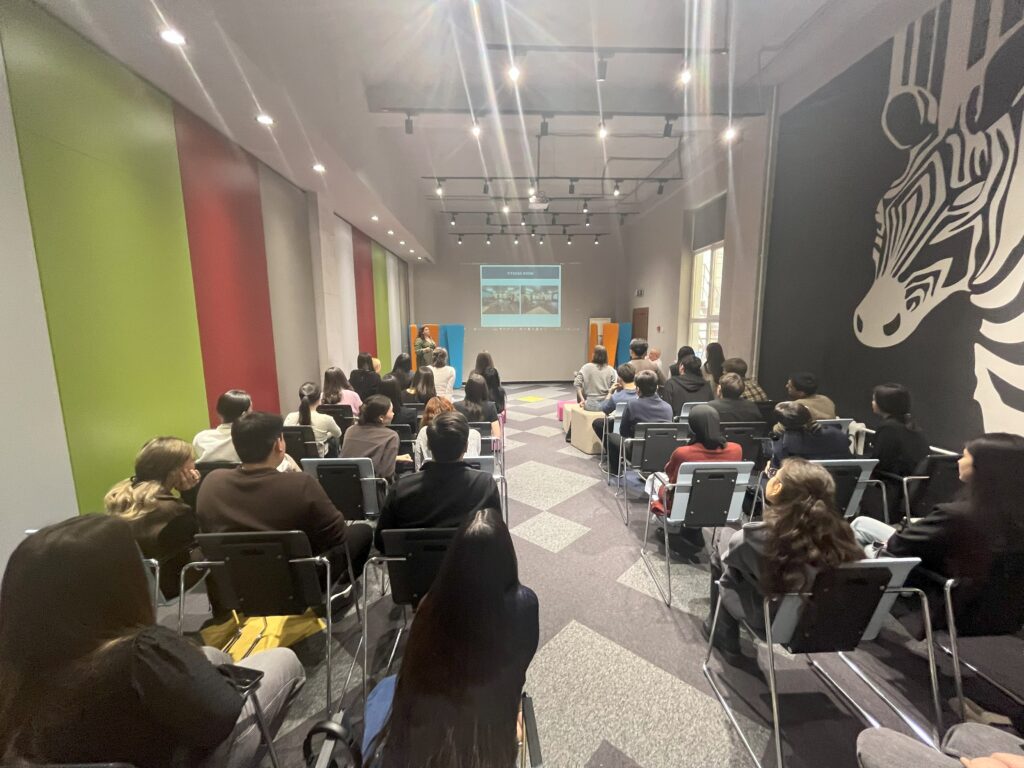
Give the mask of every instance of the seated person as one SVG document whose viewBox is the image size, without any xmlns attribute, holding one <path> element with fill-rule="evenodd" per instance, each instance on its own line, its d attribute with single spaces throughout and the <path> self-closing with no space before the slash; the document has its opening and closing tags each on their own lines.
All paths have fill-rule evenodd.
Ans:
<svg viewBox="0 0 1024 768">
<path fill-rule="evenodd" d="M 742 399 L 743 389 L 743 379 L 736 373 L 723 373 L 719 380 L 716 399 L 709 402 L 710 406 L 717 411 L 722 423 L 753 422 L 763 423 L 763 418 L 759 409 L 752 401 Z"/>
<path fill-rule="evenodd" d="M 316 478 L 306 473 L 278 473 L 276 469 L 285 451 L 281 417 L 276 414 L 253 412 L 236 419 L 232 428 L 232 439 L 243 464 L 239 468 L 214 472 L 206 477 L 200 488 L 197 511 L 201 530 L 205 533 L 301 530 L 307 535 L 313 554 L 326 556 L 331 560 L 332 572 L 339 580 L 348 581 L 347 564 L 350 557 L 356 578 L 360 575 L 367 560 L 372 539 L 371 527 L 363 523 L 348 524 L 333 504 Z"/>
<path fill-rule="evenodd" d="M 391 400 L 393 415 L 390 425 L 405 425 L 409 427 L 411 433 L 415 436 L 420 416 L 415 408 L 405 405 L 403 401 L 401 380 L 391 374 L 387 374 L 382 378 L 379 393 Z"/>
<path fill-rule="evenodd" d="M 298 411 L 289 413 L 284 419 L 284 426 L 311 426 L 318 451 L 320 457 L 325 457 L 330 453 L 336 456 L 336 445 L 342 434 L 341 429 L 333 417 L 316 410 L 321 402 L 321 392 L 319 386 L 313 382 L 306 382 L 299 388 L 300 406 Z M 333 439 L 333 443 L 331 451 L 328 446 Z"/>
<path fill-rule="evenodd" d="M 824 468 L 801 459 L 789 458 L 768 481 L 765 494 L 767 504 L 763 520 L 746 524 L 739 530 L 724 527 L 711 555 L 711 613 L 702 628 L 705 638 L 710 636 L 712 618 L 718 599 L 717 579 L 722 579 L 722 609 L 719 613 L 713 644 L 731 664 L 740 660 L 739 620 L 745 618 L 754 630 L 764 626 L 763 598 L 809 589 L 818 572 L 862 559 L 863 554 L 848 523 L 841 517 L 835 506 L 835 483 L 830 473 Z"/>
<path fill-rule="evenodd" d="M 910 413 L 911 398 L 909 389 L 899 384 L 889 383 L 876 386 L 873 391 L 872 411 L 882 417 L 882 421 L 876 428 L 870 457 L 878 460 L 877 471 L 904 476 L 914 474 L 916 468 L 930 452 L 930 447 L 927 439 L 914 423 Z"/>
<path fill-rule="evenodd" d="M 364 403 L 371 396 L 378 393 L 381 377 L 374 367 L 374 358 L 370 353 L 360 352 L 357 356 L 357 367 L 350 373 L 349 380 L 353 388 Z"/>
<path fill-rule="evenodd" d="M 683 405 L 688 402 L 707 402 L 712 400 L 714 396 L 711 387 L 701 374 L 701 360 L 694 356 L 689 356 L 680 361 L 679 366 L 680 373 L 672 377 L 663 387 L 663 396 L 672 409 L 673 416 L 680 415 Z"/>
<path fill-rule="evenodd" d="M 486 368 L 482 374 L 488 387 L 489 399 L 494 403 L 499 415 L 504 414 L 506 409 L 506 390 L 502 387 L 500 376 L 497 370 L 492 366 Z"/>
<path fill-rule="evenodd" d="M 200 649 L 174 631 L 157 625 L 143 565 L 128 524 L 119 518 L 102 515 L 82 515 L 45 528 L 22 540 L 9 559 L 0 592 L 0 749 L 6 764 L 60 764 L 125 763 L 142 768 L 189 766 L 238 768 L 260 764 L 263 750 L 252 703 L 243 705 L 243 698 L 215 664 L 230 663 L 230 657 L 212 648 Z M 266 673 L 256 694 L 273 737 L 305 679 L 303 668 L 291 649 L 277 648 L 252 654 L 239 665 Z M 288 477 L 268 468 L 279 480 Z"/>
<path fill-rule="evenodd" d="M 160 565 L 160 590 L 165 598 L 177 597 L 180 589 L 179 573 L 190 560 L 198 527 L 194 510 L 173 492 L 187 492 L 199 483 L 199 473 L 194 467 L 192 445 L 175 437 L 157 437 L 147 442 L 136 456 L 133 476 L 118 483 L 104 497 L 106 512 L 126 520 L 144 557 L 158 561 Z M 190 588 L 202 575 L 192 570 L 185 585 Z"/>
<path fill-rule="evenodd" d="M 401 352 L 395 358 L 390 375 L 398 380 L 400 391 L 405 389 L 410 385 L 412 377 L 412 357 L 407 353 Z"/>
<path fill-rule="evenodd" d="M 813 373 L 805 372 L 793 373 L 786 383 L 787 396 L 793 401 L 798 401 L 808 409 L 815 420 L 828 419 L 837 418 L 835 405 L 831 399 L 817 392 L 819 385 L 817 377 Z"/>
<path fill-rule="evenodd" d="M 1024 512 L 1020 505 L 1024 492 L 1024 437 L 1003 433 L 989 433 L 967 443 L 959 462 L 960 479 L 966 485 L 966 492 L 961 499 L 939 505 L 928 515 L 913 522 L 900 531 L 880 521 L 861 516 L 852 522 L 858 541 L 872 557 L 881 550 L 892 557 L 921 557 L 922 567 L 944 577 L 968 579 L 954 591 L 957 629 L 962 634 L 972 635 L 985 634 L 990 624 L 1000 624 L 1003 616 L 986 603 L 986 582 L 998 561 L 1008 555 L 1024 556 Z M 917 580 L 915 585 L 923 584 L 937 604 L 932 611 L 932 621 L 938 628 L 945 625 L 945 611 L 941 606 L 941 587 Z"/>
<path fill-rule="evenodd" d="M 513 766 L 517 759 L 517 719 L 526 672 L 539 643 L 538 601 L 534 592 L 520 583 L 515 551 L 509 531 L 496 507 L 476 512 L 465 522 L 452 542 L 433 585 L 418 607 L 399 674 L 380 681 L 367 699 L 362 752 L 367 765 L 389 768 L 424 765 L 424 756 L 436 757 L 437 766 Z"/>
<path fill-rule="evenodd" d="M 627 363 L 632 366 L 637 374 L 643 371 L 651 371 L 656 374 L 658 385 L 663 385 L 666 381 L 666 377 L 663 371 L 658 365 L 647 358 L 648 350 L 649 349 L 647 340 L 640 338 L 633 338 L 630 342 L 629 347 L 630 359 Z"/>
<path fill-rule="evenodd" d="M 232 389 L 218 397 L 216 409 L 222 421 L 218 427 L 201 431 L 193 438 L 193 445 L 196 455 L 195 463 L 200 464 L 207 462 L 228 462 L 241 463 L 231 439 L 231 425 L 237 418 L 251 410 L 251 399 L 248 393 L 239 389 Z M 277 471 L 301 471 L 300 467 L 287 453 Z"/>
<path fill-rule="evenodd" d="M 656 374 L 650 370 L 645 370 L 636 375 L 635 381 L 638 397 L 626 404 L 621 420 L 619 434 L 608 435 L 608 446 L 609 468 L 612 473 L 617 472 L 622 442 L 625 439 L 634 437 L 636 425 L 642 423 L 671 422 L 673 416 L 670 405 L 660 398 L 657 392 L 658 382 Z"/>
<path fill-rule="evenodd" d="M 713 391 L 717 388 L 718 382 L 723 372 L 724 374 L 723 366 L 725 358 L 723 348 L 721 344 L 717 342 L 711 342 L 704 349 L 705 360 L 701 370 L 702 375 L 712 388 Z"/>
<path fill-rule="evenodd" d="M 414 445 L 414 453 L 415 465 L 418 470 L 426 462 L 433 459 L 428 440 L 428 428 L 439 414 L 455 412 L 453 404 L 445 398 L 434 397 L 427 403 L 422 416 L 418 433 Z M 470 428 L 465 458 L 475 458 L 481 455 L 482 436 L 479 431 Z"/>
<path fill-rule="evenodd" d="M 693 407 L 689 416 L 689 424 L 692 435 L 689 444 L 675 449 L 664 469 L 670 483 L 677 483 L 680 466 L 685 463 L 694 462 L 738 462 L 743 460 L 742 448 L 739 444 L 730 442 L 722 435 L 718 412 L 709 404 L 701 404 Z M 654 505 L 660 514 L 665 514 L 670 507 L 672 494 L 666 494 L 666 490 L 663 486 L 659 491 L 659 498 Z"/>
<path fill-rule="evenodd" d="M 324 383 L 322 393 L 322 404 L 330 405 L 341 404 L 350 406 L 354 414 L 358 413 L 362 403 L 361 397 L 354 389 L 342 369 L 337 367 L 329 367 L 324 374 Z"/>
<path fill-rule="evenodd" d="M 648 349 L 647 359 L 655 365 L 659 372 L 659 381 L 667 381 L 668 377 L 666 373 L 660 348 L 654 347 L 653 346 Z"/>
<path fill-rule="evenodd" d="M 453 400 L 456 375 L 455 369 L 449 363 L 448 351 L 442 347 L 438 347 L 434 350 L 432 365 L 427 368 L 433 372 L 433 380 L 438 396 Z"/>
<path fill-rule="evenodd" d="M 436 416 L 426 429 L 432 460 L 425 462 L 420 471 L 400 477 L 389 490 L 378 521 L 374 538 L 377 549 L 384 552 L 382 531 L 397 528 L 454 528 L 462 524 L 466 517 L 477 510 L 492 506 L 500 508 L 500 498 L 497 485 L 490 474 L 467 466 L 462 460 L 466 453 L 470 429 L 466 418 L 458 412 L 446 412 Z"/>
<path fill-rule="evenodd" d="M 489 389 L 483 376 L 474 372 L 469 375 L 465 385 L 465 398 L 461 401 L 454 403 L 455 410 L 464 415 L 469 422 L 478 423 L 489 423 L 491 427 L 491 436 L 501 438 L 501 425 L 495 403 L 489 400 Z"/>
<path fill-rule="evenodd" d="M 850 444 L 848 435 L 840 429 L 820 427 L 816 422 L 802 400 L 794 402 L 785 401 L 775 405 L 774 414 L 781 432 L 773 434 L 771 452 L 771 463 L 773 467 L 779 467 L 784 459 L 791 456 L 812 460 L 846 459 L 851 458 Z"/>
<path fill-rule="evenodd" d="M 976 721 L 953 725 L 942 740 L 940 752 L 914 738 L 887 728 L 870 728 L 862 731 L 857 740 L 857 759 L 861 768 L 1024 768 L 1024 749 L 1020 736 Z"/>
<path fill-rule="evenodd" d="M 616 380 L 615 370 L 608 364 L 608 354 L 606 348 L 601 345 L 596 345 L 593 351 L 592 360 L 584 364 L 576 374 L 573 383 L 576 395 L 577 403 L 586 410 L 594 411 L 599 410 L 615 384 Z"/>
<path fill-rule="evenodd" d="M 637 392 L 635 382 L 635 372 L 632 366 L 624 364 L 616 368 L 617 376 L 616 387 L 603 402 L 600 409 L 607 415 L 612 415 L 619 404 L 629 402 L 637 398 Z M 605 422 L 599 419 L 592 422 L 592 426 L 598 438 L 603 438 Z"/>
<path fill-rule="evenodd" d="M 676 361 L 669 366 L 669 377 L 680 375 L 680 366 L 682 361 L 687 357 L 696 356 L 694 349 L 690 345 L 685 345 L 678 348 Z"/>
<path fill-rule="evenodd" d="M 743 399 L 757 403 L 768 402 L 770 399 L 767 394 L 757 382 L 755 378 L 748 375 L 748 367 L 746 362 L 742 358 L 735 357 L 725 359 L 722 367 L 724 373 L 734 373 L 740 376 L 744 383 Z"/>
<path fill-rule="evenodd" d="M 391 400 L 380 393 L 365 400 L 357 423 L 349 427 L 345 434 L 341 449 L 341 458 L 357 458 L 366 457 L 372 460 L 375 475 L 386 479 L 390 482 L 394 479 L 398 460 L 412 461 L 411 455 L 398 455 L 400 441 L 397 433 L 389 428 L 394 412 Z"/>
<path fill-rule="evenodd" d="M 437 396 L 436 390 L 434 384 L 433 370 L 428 367 L 419 369 L 414 373 L 411 385 L 403 393 L 403 402 L 408 404 L 415 403 L 427 403 L 431 399 Z"/>
</svg>

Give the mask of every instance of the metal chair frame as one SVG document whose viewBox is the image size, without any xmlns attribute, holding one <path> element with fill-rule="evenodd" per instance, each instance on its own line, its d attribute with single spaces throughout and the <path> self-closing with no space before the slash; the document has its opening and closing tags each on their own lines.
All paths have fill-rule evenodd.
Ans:
<svg viewBox="0 0 1024 768">
<path fill-rule="evenodd" d="M 508 524 L 509 518 L 508 484 L 503 471 L 496 459 L 493 455 L 487 456 L 464 458 L 463 462 L 473 467 L 489 473 L 499 486 L 502 509 L 501 509 L 505 523 Z"/>
<path fill-rule="evenodd" d="M 605 414 L 604 421 L 604 427 L 602 434 L 601 453 L 599 459 L 599 466 L 602 472 L 607 478 L 606 483 L 610 484 L 611 472 L 611 468 L 606 463 L 608 455 L 608 444 L 609 434 L 613 432 L 618 435 L 617 429 L 621 423 L 621 417 L 624 412 L 627 401 L 623 401 L 616 404 L 614 411 L 610 414 Z"/>
<path fill-rule="evenodd" d="M 620 516 L 628 528 L 630 515 L 628 489 L 625 475 L 626 469 L 636 469 L 644 463 L 643 449 L 646 445 L 646 433 L 648 427 L 661 427 L 677 425 L 681 422 L 644 422 L 636 425 L 636 430 L 633 438 L 626 438 L 621 441 L 619 456 L 618 476 L 616 480 L 616 489 L 614 493 Z M 640 464 L 634 464 L 632 460 L 633 445 L 641 445 Z M 638 469 L 638 473 L 643 480 L 647 479 Z M 619 489 L 623 490 L 621 499 L 619 499 Z M 688 424 L 682 423 L 688 431 Z M 679 426 L 676 426 L 678 436 Z"/>
</svg>

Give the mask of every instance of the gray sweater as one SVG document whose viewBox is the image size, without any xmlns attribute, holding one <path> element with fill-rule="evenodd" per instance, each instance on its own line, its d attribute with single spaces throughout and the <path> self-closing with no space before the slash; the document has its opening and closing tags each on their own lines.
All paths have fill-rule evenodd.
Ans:
<svg viewBox="0 0 1024 768">
<path fill-rule="evenodd" d="M 582 390 L 585 399 L 604 399 L 617 382 L 617 376 L 615 369 L 609 365 L 600 366 L 588 361 L 577 373 L 574 380 L 574 388 Z"/>
</svg>

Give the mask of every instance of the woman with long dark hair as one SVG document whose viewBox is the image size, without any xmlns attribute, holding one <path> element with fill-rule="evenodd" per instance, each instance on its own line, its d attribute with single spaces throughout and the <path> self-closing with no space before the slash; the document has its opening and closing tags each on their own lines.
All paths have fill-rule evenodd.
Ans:
<svg viewBox="0 0 1024 768">
<path fill-rule="evenodd" d="M 390 375 L 394 376 L 400 382 L 400 389 L 403 390 L 409 386 L 412 376 L 412 358 L 408 353 L 402 352 L 396 356 Z"/>
<path fill-rule="evenodd" d="M 507 768 L 515 764 L 518 710 L 527 669 L 537 649 L 539 636 L 538 603 L 534 592 L 519 582 L 517 561 L 511 537 L 498 509 L 484 509 L 473 514 L 456 534 L 433 585 L 418 607 L 400 672 L 396 678 L 387 678 L 374 689 L 367 702 L 364 754 L 380 768 L 407 768 L 417 766 L 458 766 L 478 768 Z"/>
<path fill-rule="evenodd" d="M 352 409 L 354 414 L 357 414 L 362 404 L 362 398 L 353 388 L 343 370 L 338 367 L 329 367 L 324 374 L 324 382 L 322 394 L 322 404 L 332 405 L 337 404 L 349 405 Z"/>
<path fill-rule="evenodd" d="M 928 454 L 930 449 L 927 439 L 911 417 L 911 395 L 909 389 L 898 383 L 883 383 L 874 388 L 872 398 L 872 411 L 883 419 L 876 428 L 870 457 L 878 460 L 877 470 L 904 476 L 913 474 L 917 466 Z"/>
<path fill-rule="evenodd" d="M 705 360 L 702 370 L 702 374 L 706 381 L 710 383 L 713 391 L 717 386 L 720 378 L 723 372 L 723 366 L 725 359 L 724 351 L 722 345 L 717 342 L 712 342 L 707 345 L 705 349 Z"/>
<path fill-rule="evenodd" d="M 429 328 L 425 325 L 420 325 L 414 345 L 414 350 L 417 360 L 417 370 L 422 369 L 432 364 L 433 360 L 433 353 L 437 345 L 436 341 L 432 338 Z"/>
<path fill-rule="evenodd" d="M 739 659 L 739 618 L 745 618 L 754 627 L 763 626 L 763 598 L 809 589 L 818 573 L 864 557 L 851 528 L 838 512 L 835 503 L 835 482 L 827 469 L 802 459 L 790 458 L 769 478 L 765 493 L 766 507 L 762 521 L 745 524 L 737 533 L 725 527 L 711 558 L 711 611 L 719 599 L 716 580 L 722 579 L 722 609 L 719 613 L 714 644 L 731 663 Z M 711 615 L 702 628 L 706 637 L 710 634 Z"/>
<path fill-rule="evenodd" d="M 425 367 L 417 370 L 413 376 L 410 387 L 403 394 L 403 402 L 408 403 L 421 403 L 425 404 L 438 395 L 434 383 L 434 378 L 433 369 L 429 367 Z"/>
<path fill-rule="evenodd" d="M 670 483 L 677 483 L 679 470 L 685 462 L 735 462 L 742 461 L 742 448 L 738 443 L 729 442 L 721 430 L 720 417 L 716 409 L 706 404 L 692 406 L 688 419 L 691 437 L 688 444 L 675 449 L 664 469 Z M 671 503 L 671 495 L 665 493 L 665 488 L 660 488 L 656 508 L 667 511 Z"/>
<path fill-rule="evenodd" d="M 494 368 L 493 356 L 488 351 L 482 351 L 477 354 L 474 370 L 473 371 L 483 376 L 487 368 Z"/>
<path fill-rule="evenodd" d="M 238 768 L 259 763 L 260 741 L 254 713 L 214 664 L 230 663 L 230 657 L 213 649 L 200 650 L 171 630 L 157 626 L 142 562 L 128 523 L 114 516 L 84 515 L 50 526 L 24 539 L 10 556 L 0 589 L 0 763 L 129 763 L 140 768 L 203 765 Z M 292 650 L 277 648 L 252 655 L 243 665 L 266 673 L 257 693 L 270 727 L 284 719 L 284 711 L 304 681 L 304 672 Z"/>
<path fill-rule="evenodd" d="M 465 384 L 465 399 L 454 404 L 455 410 L 463 414 L 470 423 L 490 422 L 491 426 L 491 436 L 501 438 L 501 427 L 496 406 L 489 398 L 489 389 L 483 376 L 475 372 L 470 374 Z"/>
<path fill-rule="evenodd" d="M 417 431 L 419 416 L 415 408 L 406 406 L 403 402 L 403 387 L 399 378 L 391 374 L 387 374 L 382 378 L 379 393 L 391 401 L 393 409 L 392 425 L 408 425 L 414 436 Z"/>
<path fill-rule="evenodd" d="M 506 411 L 506 392 L 502 386 L 500 377 L 498 371 L 492 366 L 485 369 L 482 374 L 488 387 L 489 395 L 489 399 L 494 403 L 500 417 Z"/>
<path fill-rule="evenodd" d="M 357 367 L 351 373 L 349 377 L 352 386 L 363 402 L 371 396 L 378 393 L 381 378 L 379 373 L 374 370 L 374 358 L 370 353 L 360 352 L 357 357 Z"/>
<path fill-rule="evenodd" d="M 284 426 L 308 426 L 312 428 L 320 457 L 328 456 L 328 442 L 333 439 L 335 444 L 341 438 L 342 432 L 334 418 L 326 414 L 321 413 L 316 409 L 321 403 L 321 390 L 315 382 L 306 382 L 301 386 L 299 391 L 300 403 L 299 410 L 288 414 L 284 419 Z M 336 446 L 332 452 L 337 455 Z"/>
</svg>

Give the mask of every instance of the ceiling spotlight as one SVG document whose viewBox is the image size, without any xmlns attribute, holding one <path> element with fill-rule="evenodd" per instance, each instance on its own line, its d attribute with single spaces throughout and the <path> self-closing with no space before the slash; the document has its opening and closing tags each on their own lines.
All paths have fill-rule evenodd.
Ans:
<svg viewBox="0 0 1024 768">
<path fill-rule="evenodd" d="M 556 213 L 552 213 L 552 218 L 551 222 L 554 226 L 557 222 L 557 215 Z"/>
<path fill-rule="evenodd" d="M 502 207 L 502 212 L 507 215 L 510 211 L 510 207 L 507 202 L 505 202 Z"/>
<path fill-rule="evenodd" d="M 481 134 L 481 128 L 478 123 L 474 122 L 471 128 L 471 132 L 474 137 L 479 138 Z"/>
<path fill-rule="evenodd" d="M 729 125 L 725 130 L 722 135 L 723 140 L 728 143 L 732 142 L 736 139 L 738 135 L 738 131 L 736 127 Z"/>
<path fill-rule="evenodd" d="M 549 131 L 549 125 L 547 121 L 546 117 L 542 119 L 540 126 L 540 136 L 547 136 Z"/>
<path fill-rule="evenodd" d="M 316 173 L 320 174 L 324 174 L 326 170 L 325 166 L 318 162 L 313 165 L 312 168 Z"/>
<path fill-rule="evenodd" d="M 423 257 L 421 256 L 417 256 L 417 260 L 423 260 Z"/>
<path fill-rule="evenodd" d="M 407 114 L 405 121 L 405 134 L 409 135 L 413 135 L 413 120 L 411 114 Z"/>
<path fill-rule="evenodd" d="M 491 238 L 492 237 L 488 234 L 486 238 L 485 244 L 489 246 L 490 246 L 492 242 Z"/>
<path fill-rule="evenodd" d="M 484 180 L 483 189 L 483 194 L 488 196 L 489 192 L 489 183 L 487 179 Z"/>
<path fill-rule="evenodd" d="M 455 226 L 456 222 L 456 214 L 452 213 L 450 220 L 450 224 L 451 226 Z"/>
<path fill-rule="evenodd" d="M 519 238 L 518 234 L 516 235 L 515 236 L 513 242 L 514 245 L 518 245 L 519 243 Z"/>
<path fill-rule="evenodd" d="M 597 81 L 602 82 L 606 81 L 607 77 L 607 73 L 608 63 L 606 59 L 600 58 L 598 62 L 597 71 Z"/>
<path fill-rule="evenodd" d="M 570 235 L 568 236 L 567 237 L 567 245 L 570 246 L 572 245 L 572 236 Z"/>
<path fill-rule="evenodd" d="M 374 214 L 369 218 L 374 222 L 378 222 L 379 220 L 379 216 L 375 214 Z"/>
<path fill-rule="evenodd" d="M 662 136 L 666 138 L 671 137 L 673 128 L 672 120 L 668 117 L 666 117 L 666 121 L 663 130 Z"/>
<path fill-rule="evenodd" d="M 463 241 L 463 238 L 461 234 L 459 236 L 458 234 L 457 243 L 458 245 L 462 245 Z"/>
<path fill-rule="evenodd" d="M 521 215 L 521 218 L 520 225 L 524 227 L 527 225 L 525 215 Z"/>
<path fill-rule="evenodd" d="M 388 229 L 387 231 L 387 235 L 392 236 L 395 234 L 393 229 Z"/>
<path fill-rule="evenodd" d="M 507 71 L 507 74 L 509 78 L 513 83 L 517 83 L 521 73 L 520 69 L 513 62 Z"/>
<path fill-rule="evenodd" d="M 400 240 L 399 243 L 399 245 L 403 246 L 407 243 L 403 240 Z"/>
<path fill-rule="evenodd" d="M 438 179 L 436 183 L 435 193 L 439 197 L 443 196 L 444 192 L 443 186 L 442 184 L 442 180 Z"/>
<path fill-rule="evenodd" d="M 613 190 L 613 196 L 617 197 L 620 196 L 620 185 L 619 181 L 616 181 Z"/>
<path fill-rule="evenodd" d="M 529 196 L 533 197 L 536 193 L 536 185 L 532 179 L 527 191 Z"/>
<path fill-rule="evenodd" d="M 603 140 L 607 137 L 608 133 L 607 129 L 603 122 L 599 126 L 598 133 L 598 137 Z"/>
<path fill-rule="evenodd" d="M 532 237 L 536 237 L 537 233 L 536 231 L 536 227 L 534 226 L 531 231 L 530 236 Z"/>
<path fill-rule="evenodd" d="M 160 32 L 160 36 L 166 43 L 177 46 L 183 46 L 186 42 L 185 38 L 178 30 L 171 28 L 165 28 Z"/>
<path fill-rule="evenodd" d="M 411 254 L 415 254 L 415 249 L 409 249 L 409 253 Z"/>
<path fill-rule="evenodd" d="M 665 187 L 665 182 L 661 180 L 659 180 L 657 191 L 657 195 L 662 195 L 664 191 Z"/>
<path fill-rule="evenodd" d="M 684 65 L 680 72 L 679 77 L 679 83 L 684 86 L 689 84 L 692 79 L 692 72 L 689 67 Z"/>
<path fill-rule="evenodd" d="M 539 245 L 544 245 L 544 236 L 545 235 L 541 234 L 539 240 Z"/>
<path fill-rule="evenodd" d="M 594 241 L 594 245 L 598 245 L 599 244 L 599 240 L 598 236 L 595 236 Z"/>
<path fill-rule="evenodd" d="M 568 192 L 570 195 L 575 194 L 575 179 L 570 179 L 569 187 Z"/>
<path fill-rule="evenodd" d="M 567 235 L 567 226 L 563 225 L 563 235 Z"/>
<path fill-rule="evenodd" d="M 258 123 L 265 126 L 269 127 L 274 125 L 274 119 L 269 115 L 265 113 L 260 113 L 255 118 Z"/>
<path fill-rule="evenodd" d="M 582 209 L 584 213 L 588 213 L 589 212 L 589 208 L 588 201 L 584 199 L 583 203 L 583 207 Z"/>
<path fill-rule="evenodd" d="M 591 222 L 589 214 L 585 219 L 585 226 L 587 227 L 591 227 Z"/>
</svg>

